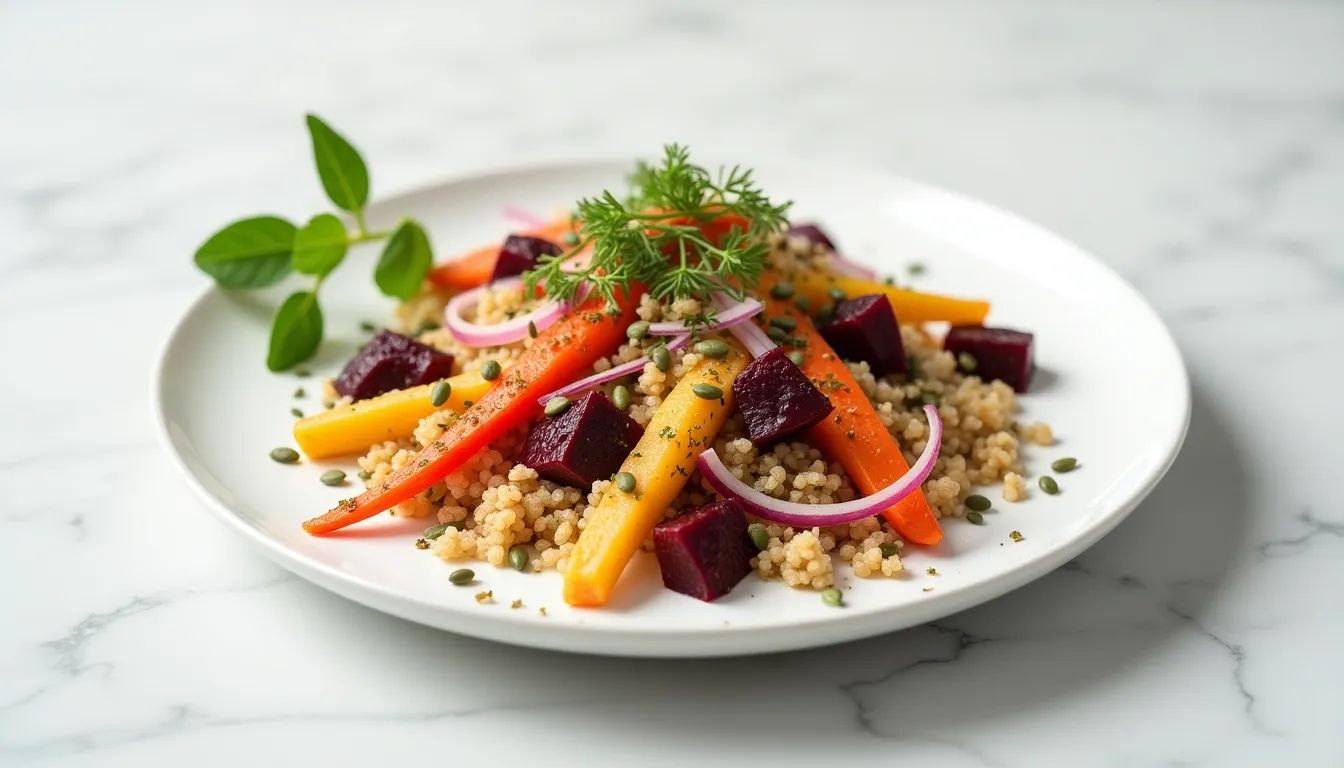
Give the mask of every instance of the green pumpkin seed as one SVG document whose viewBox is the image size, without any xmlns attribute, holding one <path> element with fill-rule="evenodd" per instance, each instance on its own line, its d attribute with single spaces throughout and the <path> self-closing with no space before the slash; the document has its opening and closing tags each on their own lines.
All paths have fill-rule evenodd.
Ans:
<svg viewBox="0 0 1344 768">
<path fill-rule="evenodd" d="M 728 345 L 721 340 L 713 339 L 708 339 L 696 343 L 693 347 L 694 351 L 699 354 L 710 358 L 721 359 L 726 357 L 729 351 Z"/>
<path fill-rule="evenodd" d="M 788 353 L 788 357 L 796 366 L 802 366 L 804 362 L 805 358 L 802 352 L 796 350 Z"/>
<path fill-rule="evenodd" d="M 555 417 L 565 412 L 572 405 L 571 401 L 567 398 L 561 396 L 559 397 L 554 397 L 549 400 L 544 408 L 544 414 L 549 417 Z"/>
<path fill-rule="evenodd" d="M 434 385 L 431 391 L 431 404 L 437 408 L 443 406 L 449 399 L 451 395 L 451 384 L 446 380 L 441 380 Z"/>
<path fill-rule="evenodd" d="M 841 607 L 843 604 L 843 593 L 838 589 L 834 587 L 824 589 L 821 593 L 821 598 L 824 603 L 832 607 Z"/>
<path fill-rule="evenodd" d="M 788 332 L 782 328 L 775 326 L 771 326 L 767 331 L 768 337 L 776 342 L 781 342 L 788 337 Z"/>
<path fill-rule="evenodd" d="M 693 385 L 692 390 L 694 394 L 703 399 L 712 400 L 723 399 L 723 390 L 719 387 L 708 383 L 702 382 Z"/>
<path fill-rule="evenodd" d="M 975 371 L 978 363 L 975 357 L 966 352 L 962 352 L 957 355 L 958 366 L 965 372 L 970 373 Z"/>
<path fill-rule="evenodd" d="M 578 245 L 580 241 L 579 236 L 575 233 L 571 231 L 564 234 L 561 241 L 567 246 L 571 248 Z"/>
<path fill-rule="evenodd" d="M 538 335 L 538 330 L 536 326 L 534 321 L 529 321 L 528 325 L 528 329 L 529 337 L 535 339 Z"/>
<path fill-rule="evenodd" d="M 634 475 L 628 472 L 620 472 L 615 475 L 614 482 L 617 488 L 623 492 L 628 493 L 634 493 L 636 486 L 636 479 Z"/>
<path fill-rule="evenodd" d="M 357 477 L 362 481 L 366 482 L 372 478 L 373 473 L 367 470 L 362 470 L 357 473 Z"/>
<path fill-rule="evenodd" d="M 473 570 L 466 568 L 454 570 L 449 576 L 450 583 L 459 586 L 463 586 L 471 584 L 475 578 L 475 574 Z"/>
<path fill-rule="evenodd" d="M 810 307 L 810 302 L 807 296 L 799 296 L 795 301 L 795 306 L 804 313 L 808 312 Z"/>
<path fill-rule="evenodd" d="M 425 540 L 432 541 L 442 536 L 445 531 L 451 526 L 441 523 L 427 528 L 422 535 Z"/>
<path fill-rule="evenodd" d="M 302 398 L 306 395 L 304 388 L 300 387 L 295 389 L 293 393 L 293 398 Z"/>
<path fill-rule="evenodd" d="M 846 292 L 837 287 L 833 287 L 827 290 L 827 296 L 837 303 L 844 301 L 847 297 Z"/>
<path fill-rule="evenodd" d="M 972 510 L 967 512 L 965 516 L 968 522 L 977 525 L 982 525 L 984 522 L 984 517 L 981 512 Z"/>
<path fill-rule="evenodd" d="M 926 268 L 924 264 L 920 262 L 910 262 L 907 267 L 908 272 L 912 275 L 919 275 L 925 272 Z"/>
<path fill-rule="evenodd" d="M 786 331 L 791 331 L 797 328 L 798 323 L 794 318 L 786 316 L 777 316 L 769 319 L 769 325 L 780 328 Z"/>
<path fill-rule="evenodd" d="M 333 469 L 325 472 L 319 478 L 320 482 L 328 486 L 338 486 L 344 484 L 346 480 L 346 473 L 338 469 Z"/>
<path fill-rule="evenodd" d="M 613 389 L 612 396 L 613 403 L 618 409 L 623 410 L 627 409 L 630 403 L 630 393 L 627 387 L 623 385 L 618 385 Z"/>
<path fill-rule="evenodd" d="M 892 276 L 888 276 L 882 279 L 883 284 L 890 287 L 896 287 L 896 279 Z"/>
<path fill-rule="evenodd" d="M 291 415 L 297 418 L 303 418 L 303 413 L 300 409 L 296 408 L 292 408 L 290 411 Z"/>
<path fill-rule="evenodd" d="M 511 566 L 516 570 L 521 572 L 525 570 L 529 561 L 529 554 L 526 548 L 521 546 L 513 546 L 508 552 L 508 560 Z"/>
<path fill-rule="evenodd" d="M 1077 466 L 1077 459 L 1070 457 L 1054 460 L 1051 465 L 1052 470 L 1062 473 L 1066 473 L 1074 470 Z"/>
<path fill-rule="evenodd" d="M 753 523 L 748 528 L 748 533 L 752 543 L 758 552 L 766 550 L 769 544 L 769 536 L 765 526 L 760 523 Z"/>
<path fill-rule="evenodd" d="M 968 496 L 964 503 L 967 508 L 973 510 L 981 512 L 989 510 L 993 503 L 985 496 L 976 494 Z"/>
<path fill-rule="evenodd" d="M 629 339 L 636 340 L 642 339 L 648 334 L 651 324 L 647 321 L 640 320 L 630 325 L 627 329 L 626 334 Z"/>
<path fill-rule="evenodd" d="M 660 344 L 649 351 L 648 355 L 651 360 L 659 371 L 666 373 L 671 368 L 671 356 L 665 345 Z"/>
<path fill-rule="evenodd" d="M 1050 495 L 1055 495 L 1059 493 L 1059 488 L 1057 483 L 1051 476 L 1042 476 L 1038 482 L 1040 489 L 1044 492 Z"/>
<path fill-rule="evenodd" d="M 834 305 L 826 305 L 819 310 L 816 316 L 816 320 L 819 325 L 824 325 L 828 323 L 834 318 L 835 310 Z"/>
<path fill-rule="evenodd" d="M 788 299 L 795 295 L 795 288 L 792 283 L 785 281 L 780 281 L 770 288 L 770 294 L 773 298 L 780 299 Z"/>
<path fill-rule="evenodd" d="M 298 377 L 305 378 L 311 375 L 310 369 L 300 366 L 293 369 L 293 373 Z"/>
<path fill-rule="evenodd" d="M 493 381 L 501 374 L 502 370 L 501 366 L 496 360 L 488 360 L 480 367 L 480 374 L 481 378 L 487 381 Z"/>
<path fill-rule="evenodd" d="M 365 320 L 360 323 L 360 329 L 364 332 L 369 333 L 373 333 L 377 331 L 377 326 L 373 322 Z"/>
<path fill-rule="evenodd" d="M 783 340 L 783 344 L 787 346 L 798 347 L 806 347 L 808 343 L 805 338 L 794 336 L 788 336 Z"/>
<path fill-rule="evenodd" d="M 272 450 L 269 455 L 271 459 L 279 463 L 288 464 L 292 464 L 298 462 L 300 458 L 298 452 L 293 449 L 286 447 L 280 447 Z"/>
<path fill-rule="evenodd" d="M 883 558 L 889 558 L 898 555 L 900 551 L 899 547 L 894 544 L 884 544 L 879 547 Z"/>
</svg>

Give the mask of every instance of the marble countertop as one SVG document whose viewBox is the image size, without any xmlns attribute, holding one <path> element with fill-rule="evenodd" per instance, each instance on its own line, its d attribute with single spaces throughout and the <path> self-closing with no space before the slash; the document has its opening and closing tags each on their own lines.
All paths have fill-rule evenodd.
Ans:
<svg viewBox="0 0 1344 768">
<path fill-rule="evenodd" d="M 1344 412 L 1318 393 L 1344 381 L 1344 7 L 1336 3 L 718 3 L 686 2 L 111 4 L 5 4 L 0 11 L 0 318 L 8 330 L 0 455 L 0 764 L 84 765 L 387 764 L 483 765 L 732 764 L 965 765 L 1343 765 L 1344 507 L 1334 489 Z M 1130 519 L 1070 565 L 1011 595 L 928 626 L 839 647 L 749 659 L 683 662 L 598 659 L 520 650 L 440 633 L 365 610 L 285 573 L 232 537 L 196 504 L 152 439 L 149 368 L 172 322 L 205 284 L 188 257 L 218 222 L 263 208 L 296 215 L 321 208 L 300 115 L 309 109 L 327 116 L 363 148 L 382 191 L 494 164 L 648 148 L 673 138 L 699 146 L 745 146 L 896 171 L 980 197 L 1024 214 L 1094 250 L 1140 288 L 1171 327 L 1193 373 L 1194 408 L 1188 443 L 1168 477 Z"/>
</svg>

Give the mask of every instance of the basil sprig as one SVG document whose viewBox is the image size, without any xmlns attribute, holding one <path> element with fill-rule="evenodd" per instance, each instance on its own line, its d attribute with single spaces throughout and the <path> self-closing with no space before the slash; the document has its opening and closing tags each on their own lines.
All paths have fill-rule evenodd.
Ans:
<svg viewBox="0 0 1344 768">
<path fill-rule="evenodd" d="M 337 214 L 319 213 L 301 227 L 281 217 L 267 215 L 251 217 L 231 223 L 212 235 L 195 253 L 195 264 L 225 289 L 250 290 L 273 286 L 295 272 L 313 277 L 312 288 L 291 293 L 273 318 L 266 364 L 271 371 L 284 371 L 311 358 L 320 346 L 325 326 L 317 294 L 325 278 L 343 262 L 351 245 L 387 240 L 374 271 L 374 282 L 384 295 L 402 300 L 410 299 L 423 283 L 433 259 L 428 235 L 419 223 L 406 218 L 391 232 L 369 232 L 363 214 L 369 195 L 369 171 L 358 150 L 317 116 L 310 114 L 306 116 L 317 172 L 327 196 L 336 207 L 353 217 L 353 232 Z"/>
</svg>

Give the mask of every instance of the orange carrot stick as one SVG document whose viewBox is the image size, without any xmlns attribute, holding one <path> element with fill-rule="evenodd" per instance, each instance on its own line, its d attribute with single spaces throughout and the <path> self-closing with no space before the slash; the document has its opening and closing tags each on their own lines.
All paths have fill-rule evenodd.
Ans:
<svg viewBox="0 0 1344 768">
<path fill-rule="evenodd" d="M 316 535 L 330 533 L 378 514 L 430 488 L 511 429 L 537 416 L 543 410 L 537 399 L 587 374 L 598 359 L 614 352 L 625 338 L 625 329 L 633 322 L 644 287 L 635 285 L 618 299 L 619 315 L 607 314 L 604 299 L 594 298 L 541 332 L 533 343 L 476 404 L 465 412 L 438 440 L 425 447 L 415 459 L 381 483 L 353 499 L 347 499 L 326 514 L 303 523 L 306 531 Z"/>
</svg>

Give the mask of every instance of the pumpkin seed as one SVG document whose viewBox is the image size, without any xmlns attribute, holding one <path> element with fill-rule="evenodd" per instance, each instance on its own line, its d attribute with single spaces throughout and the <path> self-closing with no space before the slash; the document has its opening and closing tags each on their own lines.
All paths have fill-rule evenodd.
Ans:
<svg viewBox="0 0 1344 768">
<path fill-rule="evenodd" d="M 544 408 L 544 414 L 549 417 L 555 417 L 565 412 L 572 405 L 571 401 L 567 398 L 561 396 L 559 397 L 554 397 L 549 400 Z"/>
<path fill-rule="evenodd" d="M 450 583 L 459 586 L 463 586 L 471 584 L 475 578 L 475 574 L 473 570 L 466 568 L 454 570 L 449 576 Z"/>
<path fill-rule="evenodd" d="M 617 488 L 623 492 L 628 493 L 633 493 L 636 487 L 636 479 L 633 474 L 626 472 L 620 472 L 615 475 L 614 482 Z"/>
<path fill-rule="evenodd" d="M 693 348 L 695 352 L 704 356 L 717 359 L 721 359 L 727 356 L 729 349 L 728 345 L 721 340 L 713 339 L 708 339 L 696 343 Z"/>
<path fill-rule="evenodd" d="M 627 329 L 626 334 L 629 339 L 636 340 L 642 339 L 648 334 L 651 324 L 647 321 L 640 320 L 630 325 Z"/>
<path fill-rule="evenodd" d="M 810 307 L 810 302 L 807 296 L 799 296 L 795 301 L 795 306 L 804 313 L 808 312 Z"/>
<path fill-rule="evenodd" d="M 985 496 L 976 494 L 968 496 L 964 503 L 967 508 L 973 510 L 981 512 L 989 510 L 993 503 Z"/>
<path fill-rule="evenodd" d="M 536 326 L 534 321 L 529 321 L 528 326 L 529 337 L 535 339 L 538 335 L 538 330 Z"/>
<path fill-rule="evenodd" d="M 295 389 L 293 396 L 295 398 L 302 398 L 306 395 L 304 388 L 300 387 Z"/>
<path fill-rule="evenodd" d="M 269 455 L 271 459 L 277 462 L 285 464 L 292 464 L 298 462 L 299 458 L 298 452 L 288 447 L 280 447 L 272 450 Z"/>
<path fill-rule="evenodd" d="M 328 486 L 338 486 L 344 484 L 346 480 L 346 473 L 338 469 L 333 469 L 325 472 L 319 478 L 320 482 Z"/>
<path fill-rule="evenodd" d="M 821 598 L 823 602 L 829 606 L 836 607 L 841 607 L 843 604 L 843 593 L 838 589 L 834 587 L 824 589 L 821 593 Z"/>
<path fill-rule="evenodd" d="M 765 526 L 760 523 L 753 523 L 748 528 L 748 533 L 752 543 L 757 551 L 763 551 L 769 546 L 769 536 Z"/>
<path fill-rule="evenodd" d="M 290 411 L 291 415 L 297 418 L 303 418 L 303 413 L 300 409 L 296 408 L 292 408 Z"/>
<path fill-rule="evenodd" d="M 847 297 L 846 292 L 837 287 L 833 287 L 827 290 L 827 296 L 837 303 L 844 301 Z"/>
<path fill-rule="evenodd" d="M 1059 493 L 1059 488 L 1057 483 L 1051 476 L 1042 476 L 1038 482 L 1040 489 L 1044 492 L 1050 495 L 1055 495 Z"/>
<path fill-rule="evenodd" d="M 618 385 L 613 389 L 612 396 L 613 403 L 619 410 L 625 410 L 630 405 L 630 394 L 627 387 L 623 385 Z"/>
<path fill-rule="evenodd" d="M 310 369 L 301 366 L 293 369 L 295 375 L 301 378 L 305 378 L 311 375 Z"/>
<path fill-rule="evenodd" d="M 976 358 L 972 355 L 966 352 L 960 352 L 956 358 L 961 369 L 968 373 L 974 372 L 978 364 Z"/>
<path fill-rule="evenodd" d="M 564 234 L 561 241 L 568 247 L 573 247 L 578 245 L 580 241 L 579 236 L 575 233 L 571 231 Z"/>
<path fill-rule="evenodd" d="M 835 311 L 834 306 L 828 304 L 820 309 L 815 317 L 818 324 L 823 325 L 828 324 L 834 317 Z"/>
<path fill-rule="evenodd" d="M 502 370 L 501 366 L 496 360 L 488 360 L 480 367 L 480 374 L 481 378 L 487 381 L 492 381 L 499 377 Z"/>
<path fill-rule="evenodd" d="M 362 481 L 367 481 L 371 479 L 373 473 L 367 470 L 362 470 L 357 473 L 357 477 Z"/>
<path fill-rule="evenodd" d="M 364 332 L 369 333 L 373 333 L 377 331 L 377 326 L 373 322 L 365 320 L 360 323 L 360 329 Z"/>
<path fill-rule="evenodd" d="M 780 299 L 788 299 L 795 295 L 795 288 L 792 283 L 785 281 L 780 281 L 770 288 L 770 294 L 773 298 Z"/>
<path fill-rule="evenodd" d="M 441 380 L 433 386 L 431 393 L 431 404 L 437 408 L 445 404 L 451 396 L 451 384 L 446 380 Z"/>
<path fill-rule="evenodd" d="M 693 385 L 692 390 L 694 394 L 703 399 L 712 400 L 717 400 L 723 398 L 723 390 L 719 387 L 708 383 L 703 382 Z"/>
<path fill-rule="evenodd" d="M 649 357 L 659 371 L 665 373 L 671 368 L 671 356 L 665 345 L 660 344 L 652 349 L 648 354 Z"/>
<path fill-rule="evenodd" d="M 776 342 L 781 342 L 788 337 L 788 332 L 783 329 L 776 326 L 772 326 L 766 331 L 769 338 Z"/>
<path fill-rule="evenodd" d="M 788 357 L 796 366 L 802 366 L 805 358 L 802 352 L 795 350 L 788 353 Z"/>
<path fill-rule="evenodd" d="M 984 522 L 984 517 L 981 512 L 972 510 L 967 512 L 965 516 L 968 522 L 977 525 L 982 525 Z"/>
<path fill-rule="evenodd" d="M 529 561 L 529 554 L 526 548 L 521 546 L 513 546 L 508 552 L 508 560 L 511 566 L 516 570 L 521 572 L 525 570 Z"/>
<path fill-rule="evenodd" d="M 443 534 L 450 526 L 442 523 L 427 528 L 421 536 L 426 540 L 432 541 L 442 536 Z"/>
<path fill-rule="evenodd" d="M 1077 466 L 1077 459 L 1070 457 L 1054 460 L 1051 465 L 1052 470 L 1062 473 L 1066 473 L 1074 470 Z"/>
<path fill-rule="evenodd" d="M 781 328 L 786 331 L 790 331 L 795 330 L 798 324 L 795 319 L 787 316 L 777 316 L 769 319 L 769 325 Z"/>
<path fill-rule="evenodd" d="M 883 558 L 889 558 L 898 555 L 900 551 L 899 547 L 894 544 L 884 544 L 879 547 Z"/>
<path fill-rule="evenodd" d="M 908 272 L 912 275 L 919 275 L 924 273 L 926 269 L 925 265 L 921 262 L 912 262 L 907 265 Z"/>
</svg>

